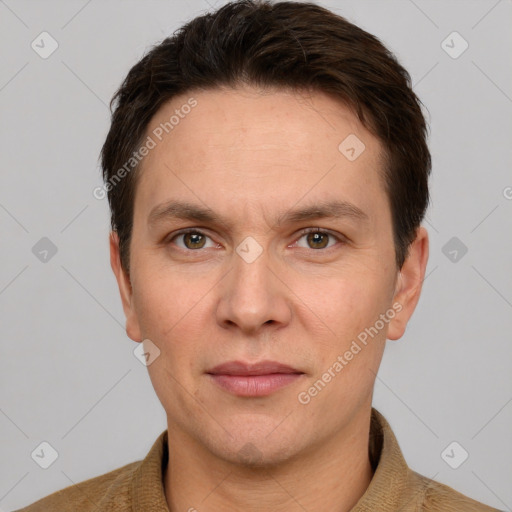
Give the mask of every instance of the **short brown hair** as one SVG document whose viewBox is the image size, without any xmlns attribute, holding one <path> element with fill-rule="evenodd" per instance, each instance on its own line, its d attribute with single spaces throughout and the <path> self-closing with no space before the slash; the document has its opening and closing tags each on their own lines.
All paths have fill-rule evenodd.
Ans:
<svg viewBox="0 0 512 512">
<path fill-rule="evenodd" d="M 197 89 L 205 90 L 226 86 L 235 87 L 242 84 L 324 92 L 337 99 L 354 110 L 362 124 L 380 140 L 385 150 L 382 178 L 391 209 L 397 269 L 401 268 L 429 202 L 428 178 L 431 170 L 431 156 L 426 142 L 427 128 L 419 100 L 412 89 L 410 75 L 397 61 L 395 57 L 377 38 L 338 15 L 314 3 L 260 0 L 238 0 L 226 4 L 214 12 L 197 17 L 152 48 L 130 71 L 111 101 L 112 123 L 101 153 L 103 180 L 111 185 L 107 188 L 112 229 L 118 233 L 122 266 L 129 273 L 129 248 L 133 223 L 134 200 L 138 165 L 113 186 L 112 177 L 128 161 L 144 139 L 149 122 L 162 105 L 176 96 Z"/>
</svg>

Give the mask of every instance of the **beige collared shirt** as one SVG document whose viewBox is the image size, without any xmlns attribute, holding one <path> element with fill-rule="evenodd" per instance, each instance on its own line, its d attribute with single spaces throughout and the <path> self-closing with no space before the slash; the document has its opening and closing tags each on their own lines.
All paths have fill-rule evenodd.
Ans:
<svg viewBox="0 0 512 512">
<path fill-rule="evenodd" d="M 497 510 L 468 498 L 449 487 L 422 476 L 408 468 L 397 441 L 389 424 L 379 412 L 373 408 L 371 419 L 369 451 L 371 462 L 375 472 L 368 488 L 351 512 L 497 512 Z M 147 455 L 143 460 L 131 463 L 105 474 L 65 488 L 15 512 L 169 512 L 166 501 L 163 483 L 163 475 L 168 458 L 167 429 L 157 439 Z"/>
</svg>

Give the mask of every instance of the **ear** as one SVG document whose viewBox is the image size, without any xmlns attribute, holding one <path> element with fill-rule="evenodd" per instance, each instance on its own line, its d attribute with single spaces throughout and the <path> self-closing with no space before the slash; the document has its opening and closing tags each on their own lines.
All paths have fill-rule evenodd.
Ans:
<svg viewBox="0 0 512 512">
<path fill-rule="evenodd" d="M 389 323 L 387 338 L 391 340 L 396 340 L 402 337 L 406 329 L 407 324 L 415 309 L 419 299 L 425 274 L 429 253 L 429 244 L 428 233 L 424 227 L 419 227 L 416 232 L 416 237 L 409 248 L 409 253 L 398 275 L 393 302 L 400 304 L 401 308 L 396 308 L 397 314 Z"/>
<path fill-rule="evenodd" d="M 132 289 L 130 279 L 121 264 L 119 245 L 119 239 L 118 235 L 115 231 L 111 231 L 109 239 L 110 245 L 110 258 L 111 266 L 117 281 L 122 302 L 123 309 L 126 317 L 126 331 L 128 336 L 134 341 L 140 342 L 142 339 L 137 314 L 134 308 Z"/>
</svg>

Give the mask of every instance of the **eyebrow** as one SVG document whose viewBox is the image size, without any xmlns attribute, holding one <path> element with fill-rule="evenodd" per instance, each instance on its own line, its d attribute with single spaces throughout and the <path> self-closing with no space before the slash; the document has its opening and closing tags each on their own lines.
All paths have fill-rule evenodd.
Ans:
<svg viewBox="0 0 512 512">
<path fill-rule="evenodd" d="M 301 208 L 290 210 L 279 215 L 275 225 L 287 225 L 309 220 L 347 218 L 357 221 L 369 223 L 369 217 L 365 212 L 355 205 L 349 202 L 342 200 L 335 200 L 333 201 L 325 201 L 306 206 Z M 226 227 L 230 227 L 231 222 L 217 214 L 210 208 L 178 200 L 171 200 L 156 206 L 152 209 L 148 217 L 148 225 L 152 226 L 166 220 L 173 219 L 180 219 L 220 225 Z"/>
</svg>

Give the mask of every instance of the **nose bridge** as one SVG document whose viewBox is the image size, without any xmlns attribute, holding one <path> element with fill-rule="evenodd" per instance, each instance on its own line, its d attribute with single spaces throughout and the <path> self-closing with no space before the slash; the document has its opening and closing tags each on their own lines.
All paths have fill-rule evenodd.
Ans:
<svg viewBox="0 0 512 512">
<path fill-rule="evenodd" d="M 218 313 L 220 323 L 233 323 L 243 330 L 253 331 L 269 321 L 283 322 L 286 318 L 286 301 L 283 291 L 274 273 L 271 253 L 252 237 L 248 237 L 239 244 L 233 256 L 231 272 L 227 275 L 221 292 Z"/>
<path fill-rule="evenodd" d="M 271 263 L 268 250 L 264 250 L 263 247 L 252 238 L 248 238 L 239 245 L 233 258 L 233 268 L 230 285 L 232 299 L 237 301 L 238 307 L 242 307 L 248 312 L 251 310 L 262 309 L 263 305 L 270 299 L 273 287 L 270 281 L 271 271 Z"/>
</svg>

